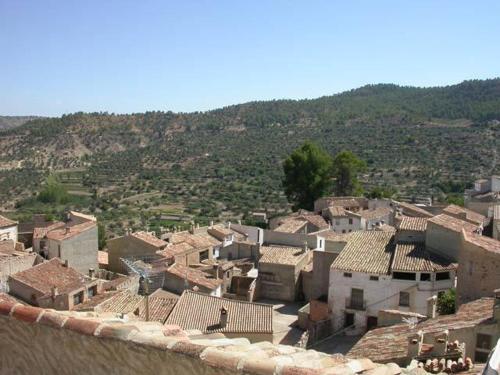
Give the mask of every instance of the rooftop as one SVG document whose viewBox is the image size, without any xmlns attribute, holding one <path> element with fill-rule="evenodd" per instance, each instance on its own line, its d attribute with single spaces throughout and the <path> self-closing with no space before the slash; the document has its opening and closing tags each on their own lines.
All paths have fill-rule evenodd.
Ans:
<svg viewBox="0 0 500 375">
<path fill-rule="evenodd" d="M 427 222 L 428 218 L 420 217 L 399 216 L 399 222 L 398 220 L 396 227 L 398 230 L 409 231 L 414 231 L 425 232 L 427 228 Z"/>
<path fill-rule="evenodd" d="M 402 209 L 403 213 L 404 214 L 408 216 L 425 217 L 430 218 L 434 216 L 430 213 L 422 208 L 419 207 L 413 204 L 404 202 L 398 202 L 398 206 Z"/>
<path fill-rule="evenodd" d="M 294 218 L 293 219 L 289 219 L 281 223 L 278 227 L 273 230 L 277 232 L 290 233 L 295 233 L 302 229 L 303 227 L 307 225 L 307 221 L 302 219 Z"/>
<path fill-rule="evenodd" d="M 465 241 L 473 244 L 485 250 L 493 253 L 500 254 L 500 241 L 489 237 L 484 236 L 474 233 L 467 233 L 464 229 L 463 233 Z"/>
<path fill-rule="evenodd" d="M 387 207 L 381 207 L 371 210 L 363 210 L 357 213 L 359 214 L 359 215 L 368 220 L 378 219 L 391 214 L 393 211 L 391 208 Z"/>
<path fill-rule="evenodd" d="M 207 233 L 198 233 L 194 234 L 187 231 L 173 233 L 169 239 L 169 243 L 173 244 L 186 243 L 194 249 L 199 250 L 203 250 L 215 246 L 220 245 L 220 241 L 211 236 Z"/>
<path fill-rule="evenodd" d="M 33 239 L 40 239 L 46 236 L 48 232 L 55 229 L 64 227 L 65 223 L 60 221 L 56 221 L 56 222 L 50 224 L 50 225 L 43 227 L 34 227 L 33 234 Z"/>
<path fill-rule="evenodd" d="M 16 225 L 18 224 L 18 222 L 11 220 L 5 217 L 0 215 L 0 228 L 4 228 Z"/>
<path fill-rule="evenodd" d="M 471 233 L 477 230 L 478 226 L 463 220 L 444 214 L 440 214 L 429 219 L 427 223 L 432 223 L 456 232 L 461 232 L 463 229 L 467 232 Z"/>
<path fill-rule="evenodd" d="M 180 298 L 166 322 L 166 324 L 177 325 L 186 330 L 192 329 L 196 329 L 206 333 L 220 332 L 225 333 L 273 333 L 273 309 L 272 305 L 262 304 L 215 297 L 204 294 L 191 291 L 185 291 Z M 225 326 L 220 326 L 221 308 L 227 309 L 227 322 Z"/>
<path fill-rule="evenodd" d="M 41 293 L 47 295 L 52 292 L 51 287 L 57 287 L 59 292 L 63 294 L 86 286 L 89 281 L 89 279 L 71 267 L 67 267 L 58 259 L 57 257 L 28 269 L 9 276 L 13 279 L 24 284 Z"/>
<path fill-rule="evenodd" d="M 88 221 L 92 221 L 96 222 L 97 220 L 95 216 L 75 211 L 70 211 L 70 213 L 71 215 Z"/>
<path fill-rule="evenodd" d="M 214 290 L 222 284 L 222 280 L 212 278 L 201 270 L 196 269 L 176 263 L 167 268 L 166 272 L 167 276 L 172 275 L 185 280 L 192 284 L 206 288 L 210 290 Z"/>
<path fill-rule="evenodd" d="M 420 330 L 425 333 L 437 333 L 447 330 L 451 331 L 462 328 L 471 327 L 481 324 L 488 323 L 493 319 L 493 298 L 482 298 L 462 305 L 456 314 L 439 316 L 419 323 L 413 328 L 406 324 L 399 324 L 387 327 L 378 328 L 368 331 L 347 354 L 352 357 L 366 356 L 375 361 L 385 363 L 406 358 L 408 350 L 408 337 Z"/>
<path fill-rule="evenodd" d="M 463 219 L 477 225 L 482 225 L 486 221 L 486 217 L 480 214 L 466 208 L 451 204 L 444 209 L 443 213 Z"/>
<path fill-rule="evenodd" d="M 328 229 L 329 225 L 326 221 L 321 215 L 312 214 L 310 215 L 301 215 L 300 218 L 305 220 L 316 227 L 319 230 L 324 229 Z"/>
<path fill-rule="evenodd" d="M 322 212 L 327 211 L 331 217 L 343 217 L 347 216 L 347 211 L 341 206 L 331 206 L 329 207 Z"/>
<path fill-rule="evenodd" d="M 116 293 L 110 292 L 114 294 L 113 295 L 95 306 L 96 311 L 102 312 L 117 313 L 121 313 L 126 314 L 131 313 L 138 309 L 144 297 L 136 294 L 132 294 L 129 290 L 124 290 Z"/>
<path fill-rule="evenodd" d="M 338 270 L 381 274 L 389 274 L 390 270 L 390 263 L 394 248 L 393 238 L 394 232 L 378 231 L 357 231 L 350 234 L 347 244 L 335 260 L 331 267 Z"/>
<path fill-rule="evenodd" d="M 305 253 L 303 248 L 297 247 L 274 246 L 272 245 L 270 246 L 261 246 L 260 252 L 261 256 L 259 260 L 259 264 L 272 264 L 291 265 L 295 265 L 299 263 L 308 253 Z"/>
<path fill-rule="evenodd" d="M 227 228 L 222 225 L 215 225 L 213 226 L 208 228 L 207 230 L 209 234 L 215 237 L 219 240 L 221 241 L 225 239 L 225 238 L 234 234 L 235 233 L 231 230 Z"/>
<path fill-rule="evenodd" d="M 457 268 L 458 265 L 442 257 L 427 250 L 426 249 L 424 244 L 416 243 L 398 243 L 396 245 L 393 263 L 392 267 L 392 271 L 425 272 L 432 272 L 452 270 Z"/>
<path fill-rule="evenodd" d="M 159 297 L 149 296 L 149 321 L 156 321 L 164 324 L 174 308 L 179 298 L 163 298 Z M 139 307 L 139 316 L 142 320 L 146 320 L 146 300 L 144 299 L 141 303 Z"/>
<path fill-rule="evenodd" d="M 166 246 L 168 246 L 166 242 L 147 232 L 141 231 L 133 233 L 129 234 L 135 238 L 157 248 L 162 249 Z"/>
<path fill-rule="evenodd" d="M 46 237 L 49 239 L 60 241 L 68 239 L 78 235 L 86 231 L 96 227 L 96 223 L 92 221 L 88 221 L 77 225 L 61 227 L 51 230 L 47 232 Z"/>
<path fill-rule="evenodd" d="M 29 255 L 30 253 L 16 249 L 16 244 L 17 243 L 12 240 L 2 240 L 4 241 L 0 241 L 0 260 L 4 257 L 12 257 Z"/>
</svg>

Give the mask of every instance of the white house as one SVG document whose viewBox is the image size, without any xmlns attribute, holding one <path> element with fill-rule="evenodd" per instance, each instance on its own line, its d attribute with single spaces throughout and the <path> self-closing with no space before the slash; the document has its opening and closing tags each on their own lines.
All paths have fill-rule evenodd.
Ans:
<svg viewBox="0 0 500 375">
<path fill-rule="evenodd" d="M 14 221 L 0 215 L 0 241 L 7 240 L 12 240 L 15 242 L 19 241 L 18 240 L 18 223 Z"/>
<path fill-rule="evenodd" d="M 375 231 L 359 231 L 351 234 L 346 245 L 332 264 L 330 271 L 328 302 L 332 315 L 332 321 L 334 332 L 345 328 L 352 333 L 360 333 L 377 325 L 379 310 L 397 310 L 429 315 L 428 308 L 434 308 L 435 300 L 434 296 L 455 286 L 456 264 L 427 250 L 423 243 L 395 243 L 393 232 Z"/>
<path fill-rule="evenodd" d="M 330 206 L 332 207 L 325 208 L 322 212 L 323 217 L 330 221 L 331 225 L 331 230 L 337 233 L 348 233 L 365 229 L 366 227 L 366 221 L 364 217 L 357 213 L 349 211 L 342 207 L 338 206 Z"/>
</svg>

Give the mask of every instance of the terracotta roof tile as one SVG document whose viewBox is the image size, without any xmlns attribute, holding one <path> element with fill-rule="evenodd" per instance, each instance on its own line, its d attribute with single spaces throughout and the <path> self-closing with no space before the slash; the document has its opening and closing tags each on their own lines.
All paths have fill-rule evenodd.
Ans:
<svg viewBox="0 0 500 375">
<path fill-rule="evenodd" d="M 78 235 L 86 231 L 96 227 L 96 223 L 92 221 L 88 221 L 83 223 L 71 226 L 67 226 L 63 228 L 54 229 L 47 232 L 46 237 L 49 239 L 60 241 L 68 239 Z"/>
<path fill-rule="evenodd" d="M 70 214 L 74 216 L 88 221 L 92 221 L 96 222 L 97 220 L 95 216 L 75 211 L 70 211 Z"/>
<path fill-rule="evenodd" d="M 58 288 L 59 293 L 65 293 L 84 287 L 88 284 L 89 279 L 71 267 L 66 267 L 57 257 L 50 260 L 23 271 L 10 276 L 11 278 L 24 284 L 46 295 L 51 293 L 51 288 L 55 286 Z"/>
<path fill-rule="evenodd" d="M 402 209 L 404 215 L 410 216 L 423 217 L 431 218 L 431 217 L 435 216 L 433 215 L 427 211 L 413 204 L 408 203 L 404 202 L 397 202 L 398 206 Z"/>
<path fill-rule="evenodd" d="M 341 206 L 331 206 L 324 210 L 324 211 L 328 212 L 331 217 L 346 217 L 347 215 L 347 211 Z"/>
<path fill-rule="evenodd" d="M 427 223 L 432 223 L 438 225 L 456 232 L 461 232 L 463 229 L 467 232 L 471 233 L 477 230 L 478 226 L 457 218 L 445 214 L 441 214 L 429 219 Z"/>
<path fill-rule="evenodd" d="M 133 294 L 127 290 L 124 290 L 112 295 L 111 298 L 105 300 L 99 304 L 95 307 L 96 311 L 101 312 L 122 313 L 126 314 L 131 313 L 138 309 L 144 297 L 139 295 Z"/>
<path fill-rule="evenodd" d="M 368 220 L 379 219 L 377 218 L 382 218 L 392 213 L 392 209 L 387 207 L 381 207 L 371 210 L 363 210 L 357 213 L 360 215 L 360 216 Z"/>
<path fill-rule="evenodd" d="M 3 228 L 13 226 L 18 224 L 18 222 L 11 220 L 5 217 L 0 215 L 0 228 Z"/>
<path fill-rule="evenodd" d="M 33 231 L 33 238 L 36 239 L 40 239 L 46 236 L 48 232 L 55 229 L 64 227 L 65 225 L 66 224 L 60 221 L 57 221 L 45 227 L 35 227 Z"/>
<path fill-rule="evenodd" d="M 359 231 L 350 233 L 347 244 L 333 263 L 331 267 L 338 270 L 359 272 L 383 274 L 388 274 L 390 270 L 390 265 L 394 247 L 393 238 L 395 233 L 383 231 Z"/>
<path fill-rule="evenodd" d="M 470 243 L 480 247 L 485 250 L 493 253 L 500 254 L 500 241 L 492 238 L 473 233 L 468 233 L 464 231 L 464 239 Z"/>
<path fill-rule="evenodd" d="M 427 228 L 427 222 L 428 218 L 420 217 L 399 216 L 398 218 L 396 227 L 398 230 L 411 231 L 416 231 L 425 232 Z"/>
<path fill-rule="evenodd" d="M 165 322 L 175 306 L 179 298 L 174 299 L 149 296 L 149 321 L 157 321 L 163 324 Z M 146 303 L 145 298 L 141 303 L 139 307 L 139 317 L 144 320 L 146 320 Z"/>
<path fill-rule="evenodd" d="M 247 302 L 210 296 L 205 294 L 191 291 L 185 291 L 177 303 L 167 320 L 165 324 L 172 324 L 177 325 L 186 330 L 192 329 L 196 329 L 206 333 L 220 332 L 225 333 L 273 333 L 273 309 L 271 305 Z M 220 324 L 221 309 L 223 306 L 227 311 L 227 323 L 224 328 Z"/>
<path fill-rule="evenodd" d="M 395 250 L 392 271 L 427 272 L 431 272 L 452 270 L 457 268 L 458 265 L 444 258 L 425 249 L 425 245 L 420 243 L 416 244 L 408 243 L 397 243 Z"/>
<path fill-rule="evenodd" d="M 468 209 L 453 204 L 446 207 L 443 211 L 443 213 L 447 214 L 472 223 L 477 225 L 481 225 L 485 223 L 486 217 L 480 214 Z"/>
<path fill-rule="evenodd" d="M 139 231 L 131 234 L 130 235 L 135 238 L 139 240 L 149 244 L 160 249 L 163 249 L 167 244 L 166 242 L 158 238 L 153 235 L 143 231 Z"/>
<path fill-rule="evenodd" d="M 308 255 L 302 248 L 296 247 L 265 246 L 262 246 L 260 250 L 261 255 L 259 260 L 259 264 L 274 264 L 291 265 L 295 265 L 299 263 L 302 259 Z"/>
<path fill-rule="evenodd" d="M 210 290 L 214 290 L 222 284 L 222 280 L 212 278 L 208 275 L 202 271 L 182 265 L 182 264 L 175 263 L 166 269 L 166 277 L 173 276 L 180 278 L 184 280 L 185 279 L 192 284 L 204 287 Z"/>
<path fill-rule="evenodd" d="M 276 228 L 273 230 L 277 232 L 288 233 L 295 233 L 297 232 L 307 225 L 307 221 L 295 218 L 294 219 L 290 219 L 283 222 Z"/>
<path fill-rule="evenodd" d="M 302 215 L 298 218 L 308 221 L 311 224 L 315 226 L 318 230 L 325 229 L 329 228 L 329 226 L 325 219 L 320 215 L 310 214 L 312 215 Z"/>
<path fill-rule="evenodd" d="M 399 324 L 387 327 L 378 328 L 368 331 L 347 354 L 352 357 L 366 356 L 374 361 L 385 363 L 407 358 L 408 348 L 408 337 L 420 330 L 425 333 L 437 333 L 446 330 L 452 331 L 458 329 L 476 326 L 483 323 L 488 323 L 492 321 L 494 298 L 483 298 L 461 305 L 457 313 L 450 315 L 444 315 L 418 323 L 414 328 L 410 328 L 407 324 Z"/>
</svg>

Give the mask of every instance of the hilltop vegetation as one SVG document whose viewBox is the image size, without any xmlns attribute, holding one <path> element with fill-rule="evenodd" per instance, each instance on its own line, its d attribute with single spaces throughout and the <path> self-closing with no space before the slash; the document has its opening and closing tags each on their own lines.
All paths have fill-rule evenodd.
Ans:
<svg viewBox="0 0 500 375">
<path fill-rule="evenodd" d="M 29 121 L 39 118 L 40 117 L 34 116 L 0 116 L 0 130 L 12 128 L 14 128 L 22 125 Z"/>
<path fill-rule="evenodd" d="M 237 218 L 251 211 L 265 209 L 272 214 L 289 208 L 281 183 L 283 159 L 307 139 L 314 141 L 332 156 L 343 150 L 350 150 L 366 162 L 367 168 L 360 181 L 367 192 L 388 192 L 404 196 L 431 195 L 443 199 L 455 192 L 453 186 L 466 186 L 476 177 L 500 172 L 497 153 L 500 149 L 500 78 L 482 81 L 468 81 L 453 86 L 434 88 L 401 87 L 394 85 L 371 85 L 337 95 L 311 100 L 282 100 L 246 103 L 206 112 L 186 113 L 156 112 L 122 115 L 103 113 L 77 113 L 56 118 L 39 118 L 0 133 L 0 206 L 11 210 L 16 204 L 20 213 L 28 213 L 35 209 L 59 210 L 61 205 L 40 207 L 40 200 L 33 200 L 33 194 L 42 190 L 41 183 L 52 171 L 66 188 L 71 206 L 90 210 L 106 221 L 110 232 L 121 233 L 125 227 L 149 226 L 155 228 L 174 225 L 176 218 L 194 217 L 201 222 L 218 217 Z"/>
</svg>

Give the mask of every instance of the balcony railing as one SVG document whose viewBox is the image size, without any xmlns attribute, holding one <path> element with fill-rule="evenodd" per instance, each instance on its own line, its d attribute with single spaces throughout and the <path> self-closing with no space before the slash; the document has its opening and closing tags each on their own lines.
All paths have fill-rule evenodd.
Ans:
<svg viewBox="0 0 500 375">
<path fill-rule="evenodd" d="M 347 299 L 346 297 L 346 309 L 356 310 L 361 311 L 365 311 L 366 309 L 366 300 L 354 299 L 348 297 Z"/>
</svg>

